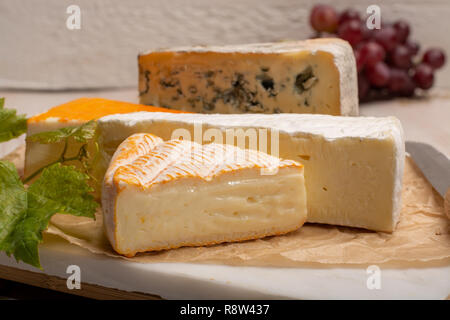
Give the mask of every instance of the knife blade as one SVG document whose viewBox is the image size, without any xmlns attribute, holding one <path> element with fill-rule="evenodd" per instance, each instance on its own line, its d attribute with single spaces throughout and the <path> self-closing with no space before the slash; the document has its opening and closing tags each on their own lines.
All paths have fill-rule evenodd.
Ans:
<svg viewBox="0 0 450 320">
<path fill-rule="evenodd" d="M 450 159 L 432 146 L 428 144 L 419 142 L 407 141 L 406 144 L 406 151 L 410 154 L 414 161 L 437 192 L 443 197 L 444 197 L 450 185 Z"/>
<path fill-rule="evenodd" d="M 408 153 L 410 154 L 414 161 L 434 188 L 444 199 L 444 212 L 450 220 L 450 162 L 449 158 L 428 144 L 417 142 L 407 141 L 405 146 Z"/>
</svg>

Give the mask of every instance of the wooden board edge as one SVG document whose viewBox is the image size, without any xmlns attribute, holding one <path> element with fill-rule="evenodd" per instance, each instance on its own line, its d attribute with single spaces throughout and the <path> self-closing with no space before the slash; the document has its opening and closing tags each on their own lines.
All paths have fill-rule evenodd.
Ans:
<svg viewBox="0 0 450 320">
<path fill-rule="evenodd" d="M 138 292 L 132 292 L 111 288 L 104 287 L 99 285 L 81 282 L 81 289 L 67 289 L 66 279 L 56 276 L 47 275 L 47 274 L 29 271 L 7 266 L 0 265 L 0 278 L 43 288 L 76 295 L 99 300 L 158 300 L 162 299 L 160 296 Z"/>
</svg>

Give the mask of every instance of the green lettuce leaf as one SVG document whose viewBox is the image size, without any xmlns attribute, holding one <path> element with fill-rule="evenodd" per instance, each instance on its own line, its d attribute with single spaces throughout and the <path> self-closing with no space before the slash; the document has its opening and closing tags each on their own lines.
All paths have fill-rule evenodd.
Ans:
<svg viewBox="0 0 450 320">
<path fill-rule="evenodd" d="M 85 143 L 90 139 L 94 138 L 97 124 L 96 122 L 92 120 L 80 126 L 68 127 L 61 128 L 53 131 L 42 132 L 32 135 L 26 139 L 30 141 L 37 142 L 44 144 L 49 144 L 64 141 L 72 136 L 76 142 Z"/>
<path fill-rule="evenodd" d="M 11 253 L 15 258 L 36 267 L 41 268 L 38 250 L 38 246 L 42 239 L 42 233 L 47 227 L 52 216 L 57 213 L 61 213 L 94 218 L 96 209 L 98 205 L 90 193 L 93 189 L 87 184 L 88 176 L 78 171 L 72 166 L 62 166 L 59 162 L 45 169 L 40 177 L 26 190 L 19 178 L 15 168 L 10 162 L 0 161 L 0 250 L 5 251 L 10 257 Z"/>
<path fill-rule="evenodd" d="M 4 98 L 0 98 L 0 142 L 4 142 L 18 137 L 26 132 L 27 126 L 27 120 L 25 115 L 17 115 L 16 110 L 4 108 Z"/>
</svg>

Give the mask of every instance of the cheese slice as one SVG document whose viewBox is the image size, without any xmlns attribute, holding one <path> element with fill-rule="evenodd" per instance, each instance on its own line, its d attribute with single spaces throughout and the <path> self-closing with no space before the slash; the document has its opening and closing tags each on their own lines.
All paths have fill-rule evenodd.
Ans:
<svg viewBox="0 0 450 320">
<path fill-rule="evenodd" d="M 353 50 L 347 42 L 339 39 L 314 39 L 312 40 L 216 47 L 211 46 L 183 47 L 147 52 L 139 56 L 139 80 L 140 102 L 144 104 L 162 106 L 175 109 L 204 113 L 306 113 L 340 115 L 358 115 L 357 75 Z"/>
<path fill-rule="evenodd" d="M 81 98 L 52 108 L 46 112 L 29 118 L 27 122 L 27 136 L 44 131 L 50 131 L 66 127 L 81 125 L 91 120 L 100 118 L 107 115 L 143 111 L 176 112 L 167 109 L 130 103 L 98 98 Z M 43 144 L 27 140 L 25 162 L 25 177 L 29 176 L 42 167 L 57 160 L 60 156 L 64 147 L 63 143 Z M 67 150 L 67 156 L 76 155 L 81 145 L 71 140 Z M 91 146 L 90 150 L 94 153 Z"/>
<path fill-rule="evenodd" d="M 165 142 L 160 138 L 150 134 L 135 134 L 124 141 L 116 151 L 104 179 L 102 198 L 102 204 L 106 233 L 113 247 L 119 253 L 130 257 L 140 252 L 175 248 L 183 246 L 207 245 L 225 242 L 239 241 L 286 233 L 297 229 L 302 226 L 306 219 L 306 199 L 302 165 L 294 161 L 280 159 L 258 151 L 241 149 L 235 146 L 214 143 L 203 145 L 185 140 L 172 140 Z"/>
<path fill-rule="evenodd" d="M 98 163 L 99 171 L 105 171 L 113 153 L 121 142 L 134 133 L 144 132 L 155 134 L 165 140 L 177 138 L 182 134 L 183 138 L 201 143 L 218 142 L 234 144 L 244 148 L 256 148 L 248 141 L 258 139 L 256 149 L 288 159 L 302 163 L 305 167 L 305 180 L 307 191 L 308 221 L 313 222 L 358 227 L 374 230 L 390 232 L 394 230 L 399 217 L 404 159 L 404 140 L 402 128 L 399 120 L 393 117 L 378 118 L 366 117 L 338 117 L 323 115 L 278 114 L 274 115 L 254 114 L 226 115 L 150 113 L 141 112 L 123 115 L 111 115 L 98 120 L 100 159 Z M 234 138 L 227 142 L 227 134 Z M 268 148 L 263 148 L 266 141 Z"/>
</svg>

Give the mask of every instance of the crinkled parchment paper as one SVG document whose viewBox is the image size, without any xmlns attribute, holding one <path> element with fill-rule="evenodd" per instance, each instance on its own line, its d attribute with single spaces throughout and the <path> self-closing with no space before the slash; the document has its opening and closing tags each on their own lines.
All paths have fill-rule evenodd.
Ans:
<svg viewBox="0 0 450 320">
<path fill-rule="evenodd" d="M 281 236 L 268 237 L 256 240 L 203 247 L 189 247 L 152 253 L 140 254 L 133 258 L 126 258 L 115 253 L 104 236 L 100 209 L 97 213 L 97 220 L 56 214 L 51 220 L 51 224 L 46 232 L 57 235 L 92 252 L 144 263 L 161 262 L 181 262 L 212 263 L 238 265 L 295 266 L 303 263 L 352 264 L 380 263 L 398 261 L 429 261 L 450 258 L 450 220 L 444 212 L 443 199 L 434 190 L 411 159 L 407 158 L 405 163 L 404 182 L 402 197 L 403 205 L 399 224 L 393 234 L 382 233 L 353 228 L 314 224 L 306 224 L 297 231 Z M 15 162 L 19 169 L 23 166 L 23 148 L 9 155 L 8 159 Z"/>
</svg>

